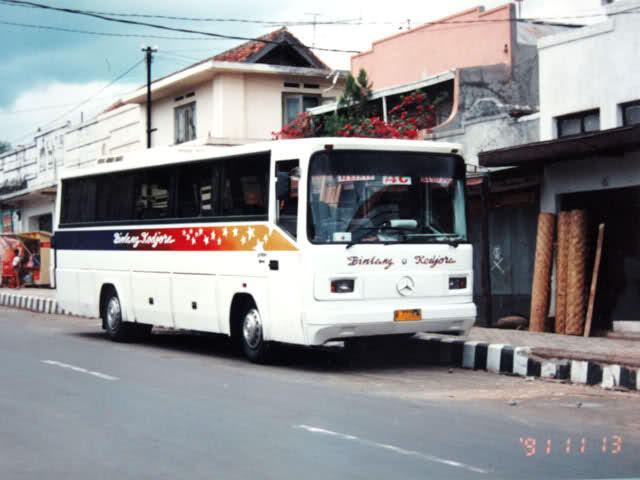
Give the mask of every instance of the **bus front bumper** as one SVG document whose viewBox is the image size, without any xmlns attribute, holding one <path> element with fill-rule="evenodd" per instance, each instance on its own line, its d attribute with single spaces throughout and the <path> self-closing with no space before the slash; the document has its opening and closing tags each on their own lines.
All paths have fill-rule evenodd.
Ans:
<svg viewBox="0 0 640 480">
<path fill-rule="evenodd" d="M 394 308 L 371 305 L 361 305 L 349 308 L 343 303 L 340 308 L 334 308 L 306 313 L 304 322 L 307 340 L 310 345 L 322 345 L 328 341 L 379 335 L 409 334 L 422 332 L 447 333 L 466 336 L 475 322 L 477 311 L 474 303 L 452 304 L 432 306 L 411 305 L 411 309 L 419 308 L 422 313 L 422 320 L 414 321 L 394 321 Z"/>
</svg>

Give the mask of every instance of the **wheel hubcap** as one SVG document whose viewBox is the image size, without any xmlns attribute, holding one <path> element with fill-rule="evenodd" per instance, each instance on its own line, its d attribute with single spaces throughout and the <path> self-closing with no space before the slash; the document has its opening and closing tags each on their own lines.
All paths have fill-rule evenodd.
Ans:
<svg viewBox="0 0 640 480">
<path fill-rule="evenodd" d="M 256 309 L 251 309 L 245 316 L 243 323 L 243 336 L 246 343 L 251 349 L 257 348 L 262 340 L 262 330 L 260 316 Z"/>
<path fill-rule="evenodd" d="M 120 320 L 120 316 L 121 312 L 120 305 L 118 299 L 114 297 L 109 300 L 106 311 L 106 318 L 108 326 L 113 329 L 117 326 Z"/>
</svg>

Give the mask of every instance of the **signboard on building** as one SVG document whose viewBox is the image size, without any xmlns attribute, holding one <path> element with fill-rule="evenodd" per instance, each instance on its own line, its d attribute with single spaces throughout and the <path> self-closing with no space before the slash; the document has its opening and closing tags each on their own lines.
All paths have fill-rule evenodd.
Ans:
<svg viewBox="0 0 640 480">
<path fill-rule="evenodd" d="M 13 232 L 12 217 L 12 212 L 8 212 L 4 211 L 2 217 L 2 232 Z"/>
</svg>

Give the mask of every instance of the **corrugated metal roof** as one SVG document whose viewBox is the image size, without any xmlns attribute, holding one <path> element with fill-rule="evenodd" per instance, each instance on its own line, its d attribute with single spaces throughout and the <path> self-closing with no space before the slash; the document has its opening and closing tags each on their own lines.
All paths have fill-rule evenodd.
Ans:
<svg viewBox="0 0 640 480">
<path fill-rule="evenodd" d="M 598 154 L 603 154 L 623 151 L 636 147 L 640 147 L 640 125 L 634 125 L 610 129 L 546 141 L 537 142 L 479 153 L 479 164 L 484 167 L 495 167 L 537 165 L 542 165 L 555 162 L 583 158 Z"/>
</svg>

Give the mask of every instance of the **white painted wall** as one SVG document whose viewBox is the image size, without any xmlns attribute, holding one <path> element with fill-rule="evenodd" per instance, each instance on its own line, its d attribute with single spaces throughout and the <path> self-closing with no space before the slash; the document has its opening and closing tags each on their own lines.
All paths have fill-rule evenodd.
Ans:
<svg viewBox="0 0 640 480">
<path fill-rule="evenodd" d="M 640 170 L 637 166 L 640 162 L 640 151 L 632 151 L 618 157 L 590 157 L 585 159 L 554 163 L 546 166 L 544 170 L 544 179 L 542 183 L 541 200 L 541 211 L 554 213 L 558 211 L 558 195 L 571 193 L 631 187 L 640 185 Z"/>
<path fill-rule="evenodd" d="M 516 145 L 526 144 L 537 140 L 537 116 L 531 116 L 515 119 L 506 114 L 502 114 L 492 117 L 486 117 L 464 123 L 462 128 L 446 131 L 441 133 L 436 130 L 432 136 L 433 140 L 461 143 L 466 164 L 477 168 L 479 164 L 478 154 L 484 151 L 510 147 Z"/>
<path fill-rule="evenodd" d="M 540 69 L 540 109 L 541 115 L 540 130 L 541 140 L 557 139 L 556 117 L 577 112 L 600 108 L 600 129 L 607 129 L 621 126 L 622 122 L 619 107 L 621 103 L 640 99 L 640 77 L 637 66 L 640 49 L 640 13 L 624 13 L 640 7 L 640 0 L 622 0 L 607 7 L 610 17 L 604 22 L 572 31 L 543 38 L 538 42 Z"/>
<path fill-rule="evenodd" d="M 152 146 L 166 146 L 173 145 L 175 140 L 175 107 L 196 101 L 196 143 L 201 143 L 208 140 L 223 144 L 244 143 L 272 139 L 272 132 L 282 129 L 283 93 L 288 92 L 292 93 L 318 95 L 328 97 L 339 97 L 342 93 L 342 88 L 335 88 L 323 93 L 331 84 L 324 76 L 300 78 L 293 76 L 219 72 L 213 78 L 195 87 L 175 88 L 170 97 L 154 100 L 152 112 L 152 125 L 159 130 L 153 133 Z M 315 84 L 321 85 L 319 89 L 292 88 L 283 86 L 285 82 Z M 143 147 L 145 143 L 144 131 L 146 127 L 145 107 L 143 103 L 140 107 L 143 141 Z M 178 101 L 174 99 L 193 91 L 195 96 Z"/>
<path fill-rule="evenodd" d="M 68 168 L 90 166 L 94 164 L 97 158 L 102 156 L 117 155 L 133 149 L 141 148 L 143 137 L 144 125 L 141 121 L 140 105 L 125 105 L 110 111 L 99 115 L 94 119 L 69 129 L 66 135 L 65 143 L 64 166 Z"/>
</svg>

